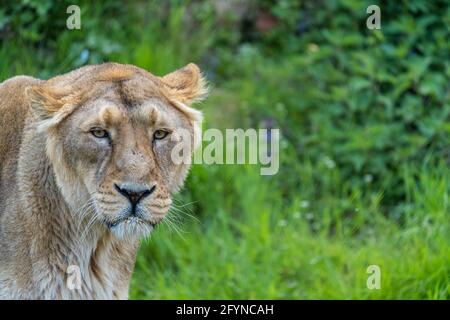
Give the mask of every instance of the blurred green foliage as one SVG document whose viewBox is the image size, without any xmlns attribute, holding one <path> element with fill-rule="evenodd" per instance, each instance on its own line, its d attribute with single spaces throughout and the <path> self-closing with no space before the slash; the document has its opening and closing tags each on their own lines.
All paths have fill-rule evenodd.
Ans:
<svg viewBox="0 0 450 320">
<path fill-rule="evenodd" d="M 267 127 L 280 128 L 282 133 L 280 173 L 271 177 L 261 177 L 254 166 L 195 166 L 172 214 L 175 220 L 195 214 L 201 222 L 191 219 L 183 226 L 191 233 L 167 239 L 169 231 L 181 227 L 176 221 L 168 222 L 140 252 L 131 297 L 162 298 L 448 298 L 450 271 L 448 202 L 449 184 L 448 175 L 450 124 L 450 5 L 446 0 L 378 1 L 381 11 L 381 30 L 368 30 L 366 9 L 373 1 L 355 0 L 277 1 L 273 0 L 230 2 L 228 10 L 218 12 L 219 1 L 137 1 L 127 5 L 120 1 L 45 1 L 23 0 L 0 5 L 0 80 L 24 73 L 45 78 L 87 64 L 111 61 L 134 64 L 160 75 L 193 61 L 201 66 L 213 86 L 212 96 L 200 107 L 206 113 L 206 127 L 230 128 Z M 365 286 L 365 267 L 378 263 L 386 270 L 383 291 L 370 293 Z M 81 30 L 66 30 L 65 25 L 68 4 L 79 4 L 82 13 Z"/>
</svg>

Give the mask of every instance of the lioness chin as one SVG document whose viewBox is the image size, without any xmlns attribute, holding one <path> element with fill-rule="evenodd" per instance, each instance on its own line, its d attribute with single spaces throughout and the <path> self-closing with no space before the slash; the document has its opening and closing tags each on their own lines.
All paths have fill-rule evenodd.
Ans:
<svg viewBox="0 0 450 320">
<path fill-rule="evenodd" d="M 189 169 L 189 161 L 173 162 L 172 151 L 176 144 L 190 144 L 185 150 L 194 150 L 200 129 L 201 113 L 191 108 L 191 104 L 204 98 L 206 94 L 205 82 L 197 66 L 190 64 L 163 77 L 157 77 L 137 67 L 112 63 L 84 67 L 46 81 L 24 76 L 14 77 L 0 84 L 0 299 L 126 299 L 140 237 L 148 235 L 167 213 L 171 205 L 171 195 L 181 187 Z M 180 130 L 188 133 L 190 139 L 181 139 Z"/>
</svg>

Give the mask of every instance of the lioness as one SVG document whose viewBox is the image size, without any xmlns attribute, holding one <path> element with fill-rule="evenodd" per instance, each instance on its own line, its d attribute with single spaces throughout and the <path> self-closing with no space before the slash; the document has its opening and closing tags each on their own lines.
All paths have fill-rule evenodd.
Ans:
<svg viewBox="0 0 450 320">
<path fill-rule="evenodd" d="M 99 65 L 87 66 L 45 81 L 25 76 L 14 77 L 0 84 L 0 298 L 13 299 L 126 299 L 140 237 L 148 235 L 167 213 L 171 205 L 171 195 L 181 187 L 189 168 L 189 162 L 175 163 L 171 152 L 176 144 L 183 140 L 177 130 L 182 129 L 190 135 L 193 151 L 200 131 L 201 113 L 189 106 L 206 96 L 205 82 L 198 67 L 192 63 L 161 78 L 135 66 L 107 63 Z"/>
</svg>

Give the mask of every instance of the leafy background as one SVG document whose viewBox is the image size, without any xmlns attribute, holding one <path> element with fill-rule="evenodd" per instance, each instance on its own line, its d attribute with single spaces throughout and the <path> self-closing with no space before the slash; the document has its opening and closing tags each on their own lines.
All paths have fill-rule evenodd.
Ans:
<svg viewBox="0 0 450 320">
<path fill-rule="evenodd" d="M 1 0 L 0 5 L 0 81 L 21 73 L 46 78 L 84 65 L 112 61 L 134 64 L 161 76 L 192 61 L 199 64 L 213 86 L 212 95 L 199 107 L 206 115 L 205 128 L 281 128 L 280 172 L 274 176 L 261 176 L 256 165 L 195 165 L 167 220 L 140 249 L 130 292 L 130 298 L 247 299 L 450 299 L 449 173 L 450 97 L 450 2 L 443 0 L 390 1 L 334 0 L 297 1 L 291 0 L 236 1 L 95 1 L 22 0 L 13 2 Z M 375 3 L 381 7 L 381 30 L 368 30 L 366 7 Z M 379 265 L 382 273 L 381 290 L 369 290 L 366 285 L 368 265 Z M 81 30 L 68 30 L 66 8 L 74 3 L 81 7 Z"/>
</svg>

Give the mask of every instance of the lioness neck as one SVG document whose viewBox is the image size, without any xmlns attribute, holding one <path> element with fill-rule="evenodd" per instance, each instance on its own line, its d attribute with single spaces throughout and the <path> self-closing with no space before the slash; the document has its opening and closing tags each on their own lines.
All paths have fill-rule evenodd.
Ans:
<svg viewBox="0 0 450 320">
<path fill-rule="evenodd" d="M 80 222 L 80 215 L 66 203 L 56 183 L 53 168 L 45 153 L 46 147 L 45 137 L 37 131 L 32 121 L 25 129 L 20 150 L 15 185 L 11 187 L 12 192 L 6 202 L 6 208 L 2 215 L 1 230 L 2 244 L 0 250 L 0 298 L 51 299 L 125 299 L 128 295 L 128 287 L 134 265 L 138 242 L 126 242 L 117 240 L 106 230 L 101 227 L 93 227 L 88 230 L 85 222 Z"/>
</svg>

